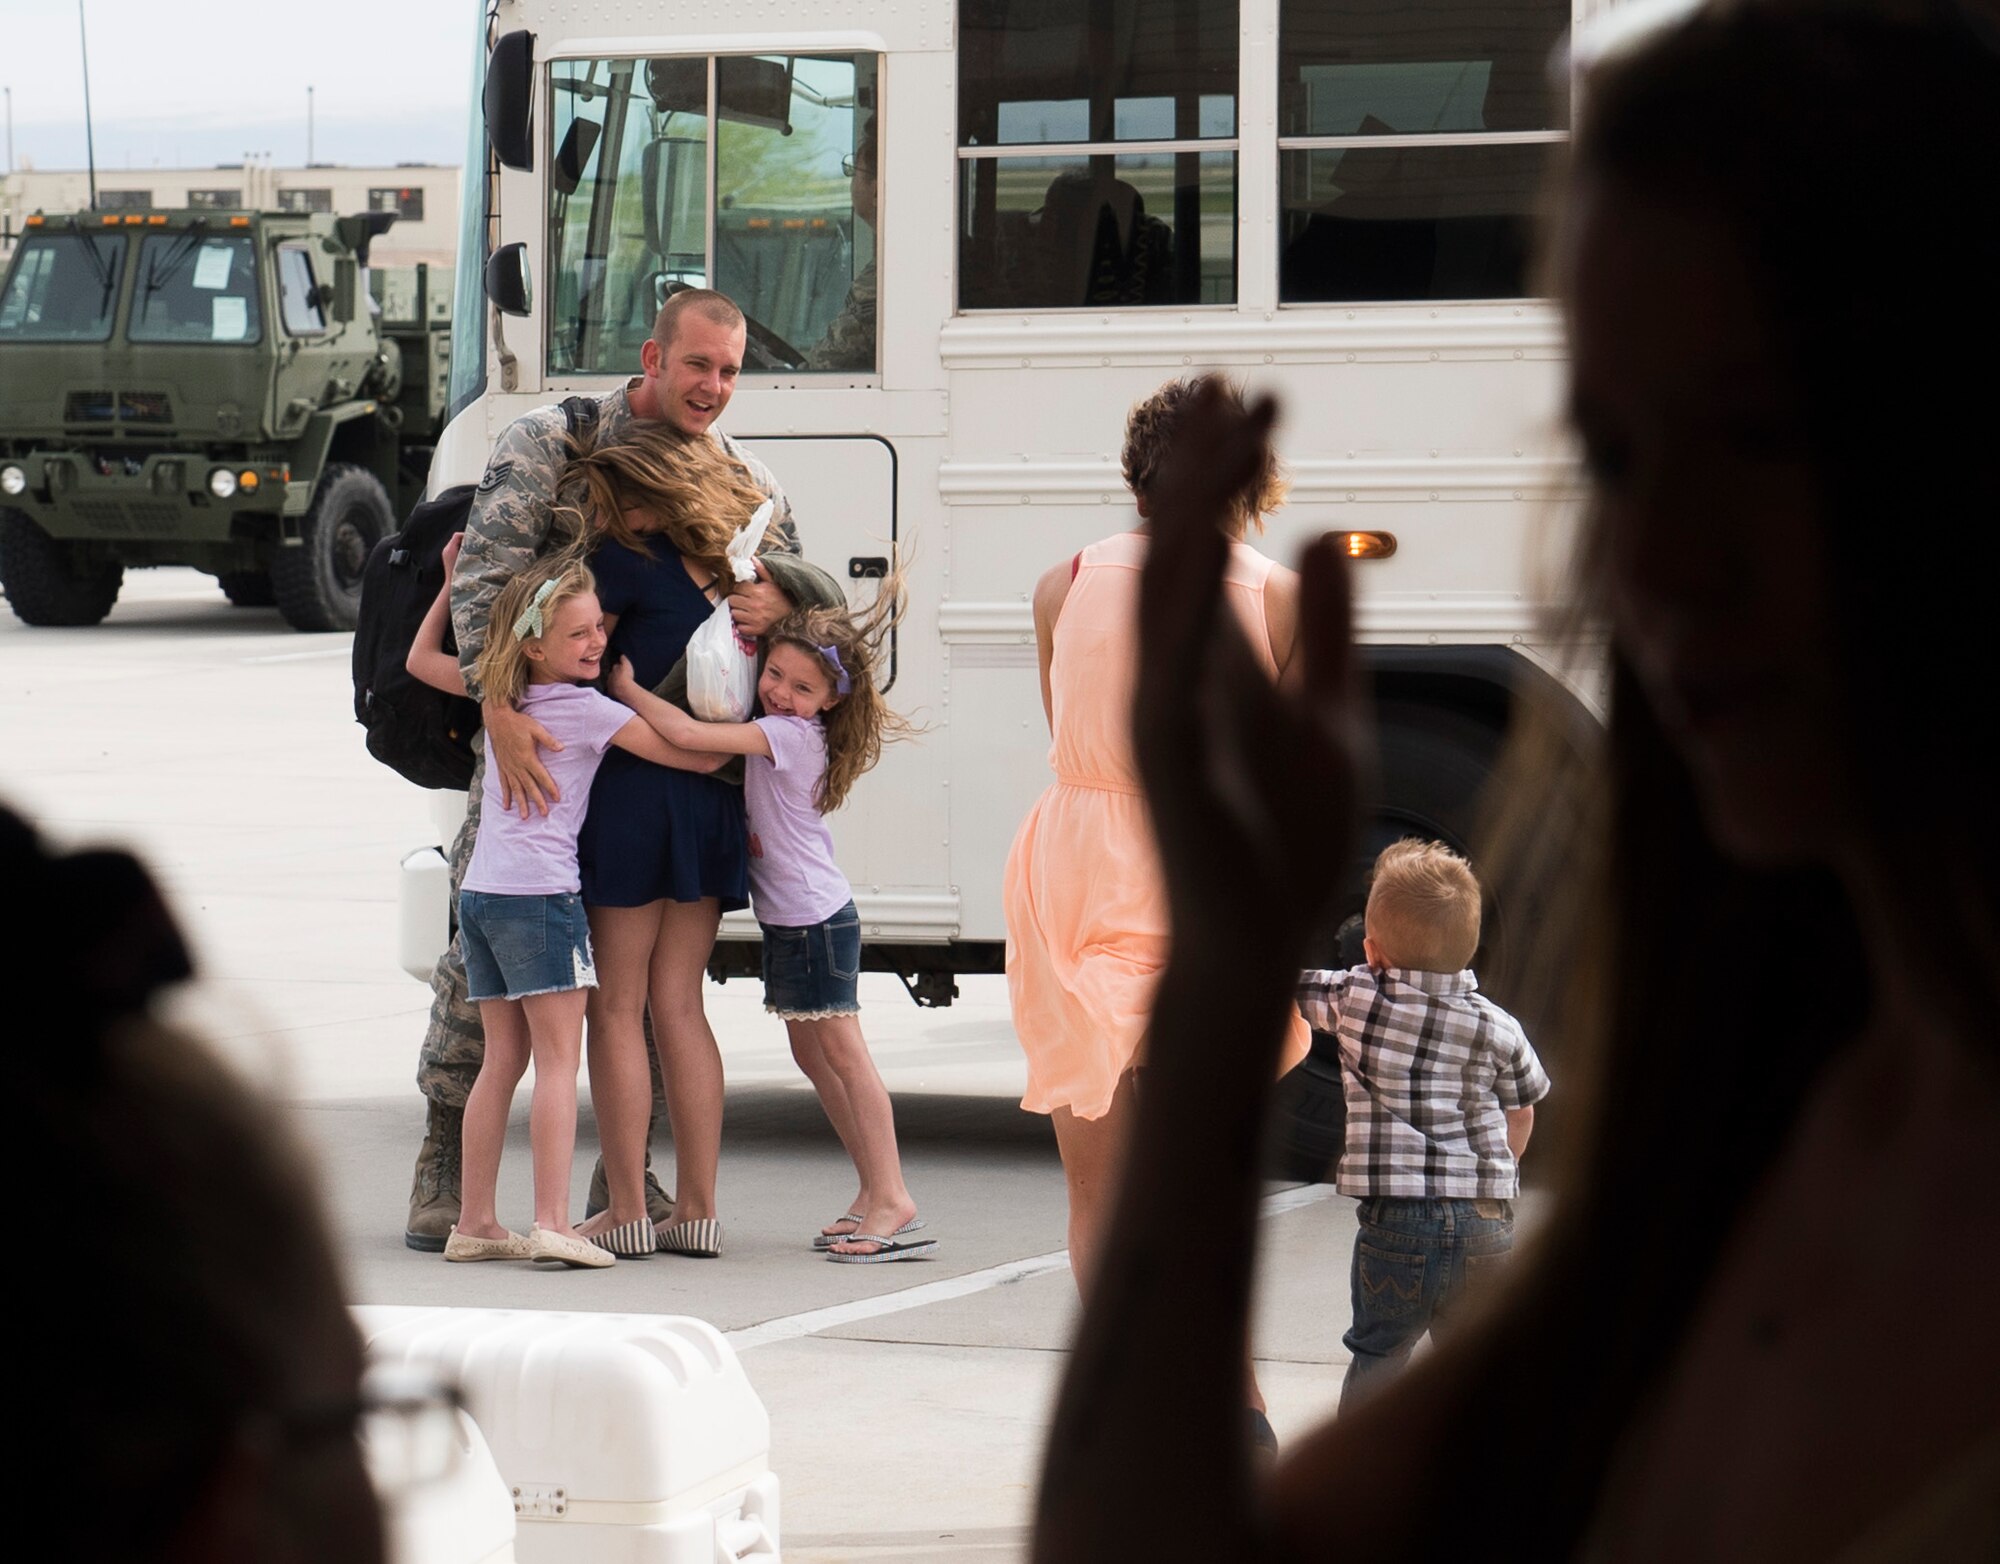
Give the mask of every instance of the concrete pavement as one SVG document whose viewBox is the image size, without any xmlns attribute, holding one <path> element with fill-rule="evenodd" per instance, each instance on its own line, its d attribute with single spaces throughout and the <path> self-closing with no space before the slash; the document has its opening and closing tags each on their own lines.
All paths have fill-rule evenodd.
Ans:
<svg viewBox="0 0 2000 1564">
<path fill-rule="evenodd" d="M 999 979 L 969 979 L 952 1009 L 919 1011 L 890 977 L 863 979 L 864 1023 L 895 1101 L 908 1178 L 939 1247 L 931 1261 L 864 1267 L 832 1265 L 808 1250 L 810 1233 L 845 1207 L 853 1176 L 752 983 L 712 987 L 710 1008 L 730 1082 L 721 1189 L 727 1248 L 718 1262 L 658 1258 L 596 1273 L 544 1273 L 528 1266 L 451 1267 L 401 1245 L 403 1203 L 424 1113 L 411 1079 L 429 993 L 394 963 L 395 866 L 404 852 L 433 838 L 425 796 L 368 758 L 351 717 L 347 636 L 293 634 L 271 610 L 232 610 L 210 579 L 181 569 L 133 572 L 109 621 L 88 630 L 32 630 L 0 612 L 0 651 L 10 675 L 0 693 L 0 796 L 63 843 L 118 842 L 146 856 L 196 944 L 201 977 L 172 1010 L 282 1100 L 317 1159 L 356 1302 L 694 1313 L 730 1333 L 773 1421 L 772 1464 L 783 1484 L 785 1554 L 803 1564 L 911 1559 L 1008 1560 L 1021 1557 L 1043 1431 L 1075 1313 L 1065 1255 L 1063 1181 L 1046 1121 L 1017 1110 L 1023 1075 Z M 1301 1432 L 1332 1407 L 1342 1370 L 1352 1203 L 1317 1187 L 1274 1188 L 1267 1202 L 1257 1338 L 1258 1369 L 1281 1439 Z M 527 1217 L 526 1091 L 521 1092 L 502 1178 L 502 1211 Z M 577 1195 L 597 1144 L 587 1106 L 579 1133 Z"/>
</svg>

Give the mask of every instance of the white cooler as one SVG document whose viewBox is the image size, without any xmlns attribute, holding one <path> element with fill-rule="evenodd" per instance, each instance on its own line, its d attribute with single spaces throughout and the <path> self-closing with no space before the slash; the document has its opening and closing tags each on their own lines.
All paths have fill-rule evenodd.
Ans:
<svg viewBox="0 0 2000 1564">
<path fill-rule="evenodd" d="M 454 1414 L 458 1437 L 443 1475 L 431 1481 L 385 1494 L 383 1505 L 387 1564 L 515 1564 L 514 1540 L 517 1528 L 508 1489 L 473 1418 L 461 1410 Z"/>
<path fill-rule="evenodd" d="M 768 1467 L 769 1417 L 723 1337 L 704 1321 L 678 1316 L 368 1306 L 353 1311 L 372 1360 L 422 1365 L 458 1384 L 513 1498 L 517 1524 L 514 1555 L 523 1564 L 774 1564 L 779 1555 L 778 1480 Z"/>
</svg>

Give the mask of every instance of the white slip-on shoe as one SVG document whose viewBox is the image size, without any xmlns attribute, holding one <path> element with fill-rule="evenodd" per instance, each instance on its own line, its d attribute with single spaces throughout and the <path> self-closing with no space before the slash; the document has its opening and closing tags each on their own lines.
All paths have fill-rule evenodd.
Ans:
<svg viewBox="0 0 2000 1564">
<path fill-rule="evenodd" d="M 524 1260 L 530 1258 L 529 1241 L 521 1235 L 509 1231 L 504 1238 L 490 1239 L 463 1234 L 454 1226 L 447 1238 L 443 1250 L 443 1259 L 456 1263 L 507 1260 Z"/>
<path fill-rule="evenodd" d="M 616 1256 L 585 1239 L 546 1230 L 536 1225 L 527 1239 L 528 1258 L 540 1265 L 559 1265 L 575 1268 L 606 1268 L 616 1264 Z"/>
</svg>

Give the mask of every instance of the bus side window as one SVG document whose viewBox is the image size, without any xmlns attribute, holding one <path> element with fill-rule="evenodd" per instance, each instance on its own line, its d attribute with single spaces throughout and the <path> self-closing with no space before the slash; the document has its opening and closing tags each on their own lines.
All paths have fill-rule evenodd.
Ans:
<svg viewBox="0 0 2000 1564">
<path fill-rule="evenodd" d="M 1055 8 L 1035 0 L 961 0 L 959 71 L 959 306 L 964 309 L 1074 308 L 1235 302 L 1238 7 L 1234 0 L 1091 0 Z"/>
</svg>

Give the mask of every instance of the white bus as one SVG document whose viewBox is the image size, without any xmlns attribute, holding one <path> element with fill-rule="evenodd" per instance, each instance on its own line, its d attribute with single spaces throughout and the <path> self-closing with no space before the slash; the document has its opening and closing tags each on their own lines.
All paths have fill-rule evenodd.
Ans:
<svg viewBox="0 0 2000 1564">
<path fill-rule="evenodd" d="M 721 288 L 752 321 L 749 360 L 723 425 L 768 460 L 795 500 L 806 554 L 862 591 L 892 557 L 908 564 L 912 604 L 896 638 L 891 699 L 930 731 L 892 750 L 834 822 L 841 864 L 855 883 L 872 968 L 899 972 L 919 1003 L 948 1003 L 955 975 L 1002 969 L 1001 871 L 1012 832 L 1049 775 L 1029 602 L 1037 573 L 1115 527 L 1129 502 L 1117 465 L 1126 408 L 1170 375 L 1217 366 L 1282 395 L 1292 493 L 1266 544 L 1282 560 L 1307 536 L 1336 529 L 1387 551 L 1359 566 L 1359 620 L 1382 722 L 1384 800 L 1355 876 L 1385 837 L 1414 830 L 1462 844 L 1509 715 L 1529 685 L 1585 710 L 1550 670 L 1530 543 L 1550 530 L 1569 470 L 1557 441 L 1560 329 L 1531 277 L 1534 213 L 1567 124 L 1549 89 L 1549 60 L 1589 0 L 665 0 L 487 0 L 479 6 L 473 120 L 459 245 L 450 424 L 437 449 L 431 489 L 477 480 L 497 433 L 523 411 L 631 375 L 658 305 L 677 284 Z M 750 971 L 754 923 L 727 920 L 717 969 Z"/>
</svg>

